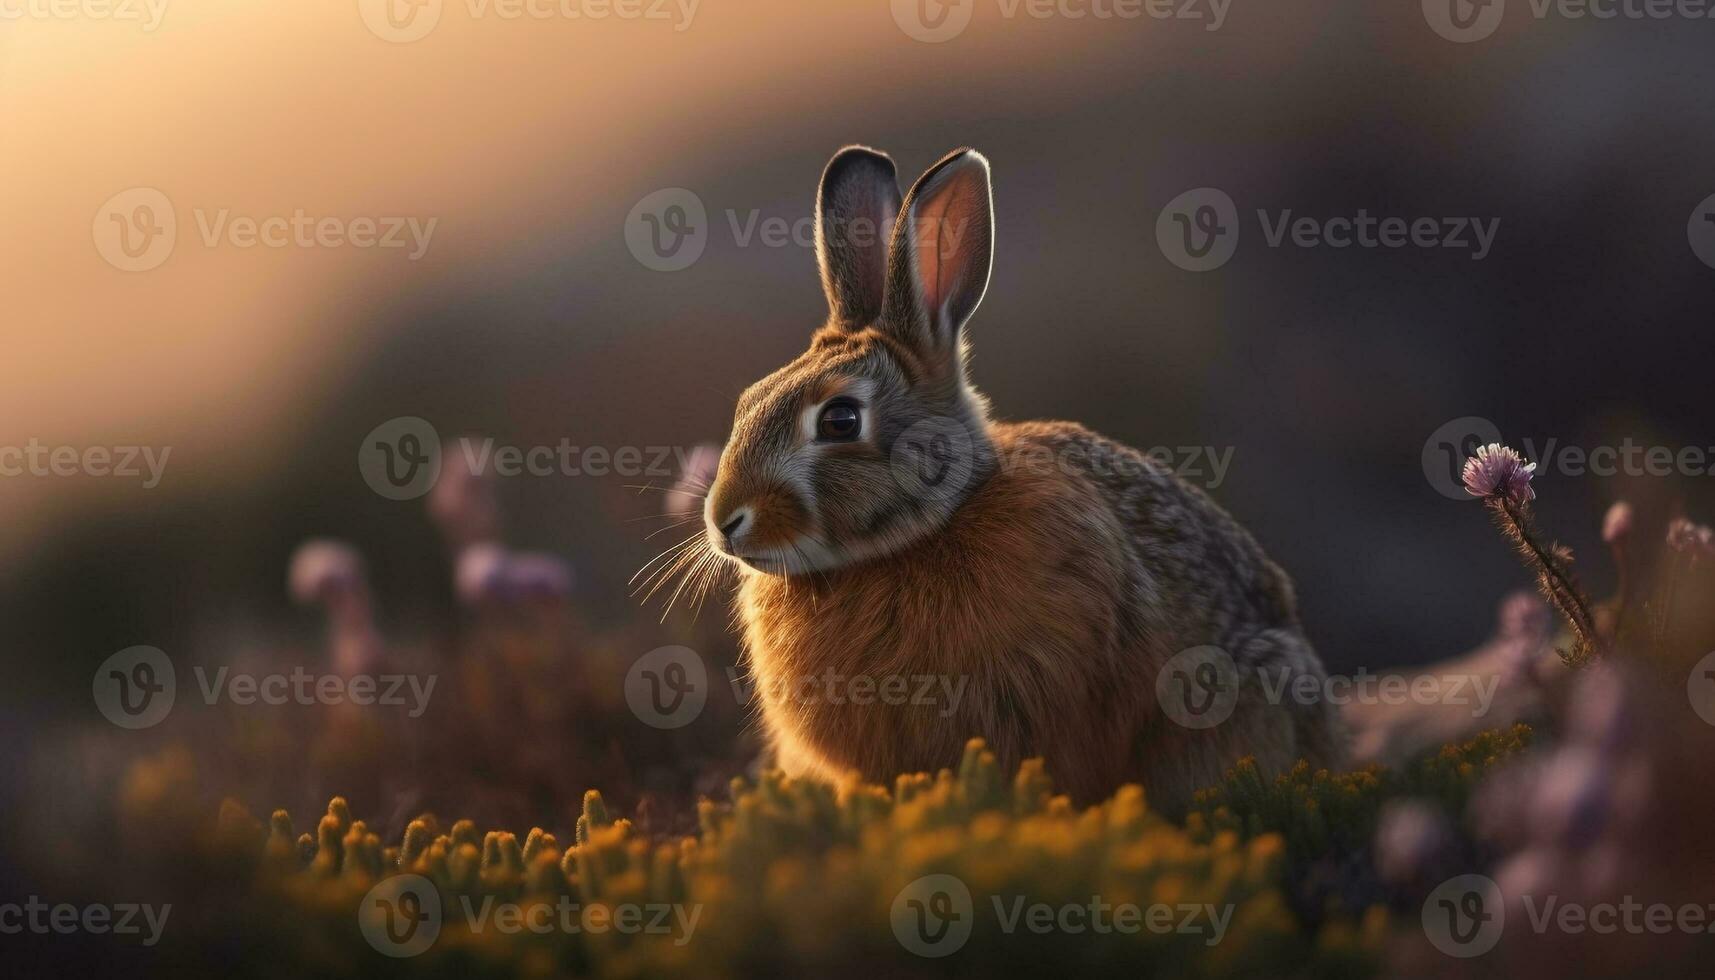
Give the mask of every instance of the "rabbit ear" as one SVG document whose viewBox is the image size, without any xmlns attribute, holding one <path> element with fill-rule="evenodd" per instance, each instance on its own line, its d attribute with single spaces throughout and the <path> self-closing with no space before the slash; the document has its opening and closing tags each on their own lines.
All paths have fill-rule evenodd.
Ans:
<svg viewBox="0 0 1715 980">
<path fill-rule="evenodd" d="M 837 322 L 851 326 L 866 326 L 881 314 L 886 277 L 886 254 L 901 202 L 895 167 L 889 156 L 865 147 L 852 145 L 838 152 L 826 167 L 818 191 L 816 237 L 818 263 L 832 315 Z"/>
<path fill-rule="evenodd" d="M 982 301 L 989 280 L 993 253 L 993 210 L 988 160 L 969 148 L 954 151 L 924 173 L 908 194 L 891 242 L 883 328 L 926 356 L 938 358 L 956 351 L 960 329 Z"/>
</svg>

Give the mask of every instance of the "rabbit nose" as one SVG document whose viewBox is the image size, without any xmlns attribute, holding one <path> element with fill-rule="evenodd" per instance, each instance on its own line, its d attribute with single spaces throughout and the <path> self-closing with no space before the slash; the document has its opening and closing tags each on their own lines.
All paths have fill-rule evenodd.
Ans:
<svg viewBox="0 0 1715 980">
<path fill-rule="evenodd" d="M 733 549 L 735 541 L 751 523 L 752 510 L 748 507 L 741 507 L 731 515 L 720 525 L 719 529 L 725 544 L 729 551 Z"/>
</svg>

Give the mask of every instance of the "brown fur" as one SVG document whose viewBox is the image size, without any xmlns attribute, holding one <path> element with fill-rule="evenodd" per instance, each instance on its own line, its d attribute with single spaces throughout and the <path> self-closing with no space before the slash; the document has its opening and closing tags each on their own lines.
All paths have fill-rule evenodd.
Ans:
<svg viewBox="0 0 1715 980">
<path fill-rule="evenodd" d="M 1244 529 L 1208 497 L 1142 455 L 1069 422 L 995 423 L 966 376 L 963 325 L 986 289 L 992 237 L 986 160 L 962 150 L 931 169 L 903 200 L 885 270 L 850 268 L 852 262 L 880 262 L 879 250 L 820 246 L 831 317 L 804 355 L 745 392 L 705 510 L 712 545 L 746 565 L 739 595 L 746 650 L 777 762 L 792 773 L 831 778 L 852 770 L 872 780 L 950 765 L 969 736 L 983 736 L 1006 767 L 1042 755 L 1057 783 L 1083 803 L 1099 799 L 1125 781 L 1142 782 L 1158 806 L 1174 811 L 1244 754 L 1277 771 L 1303 756 L 1325 765 L 1339 758 L 1338 725 L 1326 705 L 1266 704 L 1254 671 L 1265 666 L 1321 678 L 1323 668 L 1299 630 L 1291 584 Z M 1229 652 L 1243 681 L 1234 716 L 1210 730 L 1185 729 L 1166 717 L 1156 695 L 1157 677 L 1175 653 L 1209 644 Z M 892 164 L 872 151 L 853 149 L 835 157 L 821 192 L 824 221 L 838 226 L 829 202 L 888 202 L 898 198 L 885 187 L 826 186 L 827 181 L 891 181 Z M 949 494 L 927 493 L 900 474 L 925 424 L 955 436 L 933 444 L 963 467 Z M 863 405 L 863 437 L 841 443 L 805 427 L 835 397 Z M 852 310 L 883 310 L 874 323 L 852 321 Z"/>
</svg>

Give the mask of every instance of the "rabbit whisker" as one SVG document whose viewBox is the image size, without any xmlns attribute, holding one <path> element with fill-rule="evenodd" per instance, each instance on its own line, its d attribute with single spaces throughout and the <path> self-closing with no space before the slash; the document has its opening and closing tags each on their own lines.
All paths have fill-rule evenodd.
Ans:
<svg viewBox="0 0 1715 980">
<path fill-rule="evenodd" d="M 649 588 L 641 601 L 646 604 L 656 593 L 694 560 L 701 556 L 702 550 L 708 547 L 706 541 L 697 540 L 690 546 L 682 550 L 652 578 L 653 584 L 645 583 Z"/>
<path fill-rule="evenodd" d="M 637 582 L 638 578 L 649 568 L 678 550 L 691 544 L 703 535 L 701 530 L 677 543 L 669 546 L 654 557 L 650 559 L 628 580 L 627 585 L 631 585 Z"/>
<path fill-rule="evenodd" d="M 644 540 L 648 540 L 660 534 L 694 523 L 700 523 L 702 519 L 700 515 L 695 515 L 664 526 L 644 536 Z"/>
</svg>

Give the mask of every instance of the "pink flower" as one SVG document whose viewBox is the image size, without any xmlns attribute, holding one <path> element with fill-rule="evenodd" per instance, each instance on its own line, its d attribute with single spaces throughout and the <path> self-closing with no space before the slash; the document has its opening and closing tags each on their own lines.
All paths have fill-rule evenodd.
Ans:
<svg viewBox="0 0 1715 980">
<path fill-rule="evenodd" d="M 1698 525 L 1684 518 L 1677 518 L 1669 524 L 1667 532 L 1667 542 L 1675 551 L 1686 552 L 1699 557 L 1715 557 L 1715 534 L 1708 526 Z"/>
<path fill-rule="evenodd" d="M 711 443 L 702 443 L 693 448 L 685 462 L 684 469 L 667 496 L 668 514 L 689 516 L 700 514 L 703 509 L 703 500 L 714 481 L 721 453 L 721 447 Z"/>
<path fill-rule="evenodd" d="M 1504 499 L 1518 507 L 1536 498 L 1530 483 L 1536 467 L 1536 463 L 1527 463 L 1517 451 L 1493 442 L 1478 449 L 1476 455 L 1467 460 L 1462 475 L 1462 480 L 1468 492 L 1475 496 L 1490 499 Z"/>
<path fill-rule="evenodd" d="M 313 539 L 302 544 L 294 553 L 290 561 L 288 581 L 289 591 L 295 601 L 305 605 L 334 602 L 344 597 L 366 595 L 367 587 L 363 559 L 356 549 L 347 543 L 329 539 Z"/>
<path fill-rule="evenodd" d="M 381 642 L 374 624 L 374 613 L 363 560 L 359 552 L 350 544 L 330 539 L 313 539 L 302 544 L 292 556 L 288 576 L 289 593 L 299 604 L 323 606 L 328 619 L 332 659 L 337 670 L 345 677 L 368 671 L 379 661 Z"/>
<path fill-rule="evenodd" d="M 455 575 L 455 589 L 461 601 L 472 606 L 561 600 L 571 592 L 572 571 L 566 563 L 555 556 L 532 552 L 515 552 L 495 544 L 478 544 L 462 550 L 457 560 Z"/>
<path fill-rule="evenodd" d="M 493 480 L 489 474 L 478 474 L 472 468 L 462 440 L 447 442 L 442 454 L 442 470 L 427 500 L 429 513 L 455 551 L 480 543 L 496 540 L 499 536 L 501 515 Z"/>
<path fill-rule="evenodd" d="M 1614 544 L 1629 535 L 1633 522 L 1633 508 L 1625 501 L 1618 501 L 1611 506 L 1605 516 L 1602 533 L 1604 543 Z"/>
<path fill-rule="evenodd" d="M 1396 800 L 1388 803 L 1379 814 L 1375 848 L 1377 867 L 1384 880 L 1395 882 L 1406 882 L 1425 876 L 1452 848 L 1454 837 L 1446 819 L 1438 810 L 1417 801 Z"/>
</svg>

